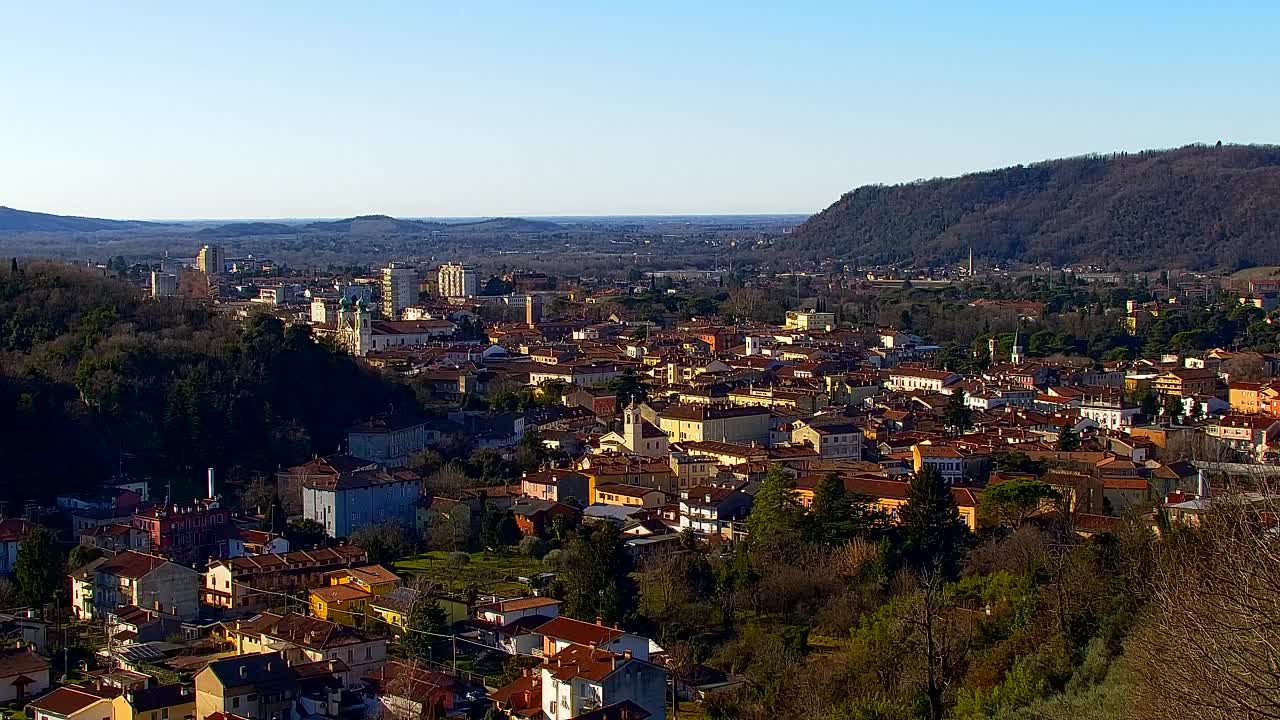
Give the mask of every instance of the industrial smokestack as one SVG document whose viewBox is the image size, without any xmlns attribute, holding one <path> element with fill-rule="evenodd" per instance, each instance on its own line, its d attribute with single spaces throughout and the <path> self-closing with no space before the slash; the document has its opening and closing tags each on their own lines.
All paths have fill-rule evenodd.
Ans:
<svg viewBox="0 0 1280 720">
<path fill-rule="evenodd" d="M 207 471 L 207 475 L 208 493 L 207 497 L 212 500 L 216 498 L 215 489 L 215 473 L 214 468 L 210 467 Z"/>
</svg>

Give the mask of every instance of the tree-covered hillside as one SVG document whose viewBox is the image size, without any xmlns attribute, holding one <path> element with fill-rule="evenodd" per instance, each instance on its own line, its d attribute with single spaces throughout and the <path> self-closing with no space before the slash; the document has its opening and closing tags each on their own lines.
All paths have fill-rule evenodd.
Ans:
<svg viewBox="0 0 1280 720">
<path fill-rule="evenodd" d="M 206 466 L 234 476 L 274 468 L 337 449 L 343 428 L 364 416 L 413 401 L 411 392 L 361 367 L 348 354 L 312 340 L 307 327 L 285 325 L 264 315 L 240 324 L 181 299 L 141 300 L 129 285 L 68 266 L 36 264 L 0 270 L 0 428 L 0 461 L 7 479 L 0 486 L 0 500 L 48 499 L 55 493 L 91 487 L 117 470 L 121 452 L 154 478 L 198 482 Z"/>
<path fill-rule="evenodd" d="M 1270 264 L 1280 252 L 1280 146 L 1189 146 L 1174 150 L 1061 159 L 950 178 L 890 186 L 864 186 L 850 192 L 797 228 L 787 251 L 801 256 L 878 263 L 912 260 L 918 265 L 963 262 L 971 246 L 979 260 L 1012 260 L 1151 269 L 1173 267 L 1199 269 Z"/>
</svg>

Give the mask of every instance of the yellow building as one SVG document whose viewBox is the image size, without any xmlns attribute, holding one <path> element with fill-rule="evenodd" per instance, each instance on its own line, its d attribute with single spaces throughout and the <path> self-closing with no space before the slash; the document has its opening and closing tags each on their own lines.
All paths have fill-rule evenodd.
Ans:
<svg viewBox="0 0 1280 720">
<path fill-rule="evenodd" d="M 1264 387 L 1261 383 L 1240 381 L 1232 381 L 1228 387 L 1228 399 L 1231 411 L 1236 413 L 1253 414 L 1259 413 L 1262 407 L 1262 396 Z"/>
<path fill-rule="evenodd" d="M 112 700 L 112 720 L 193 720 L 195 713 L 195 694 L 193 688 L 180 684 L 170 684 L 151 687 L 126 693 L 117 697 Z"/>
<path fill-rule="evenodd" d="M 327 577 L 330 586 L 343 585 L 351 585 L 367 592 L 372 595 L 383 595 L 399 586 L 400 578 L 394 573 L 380 565 L 369 565 L 352 568 L 347 568 L 329 573 Z"/>
<path fill-rule="evenodd" d="M 605 483 L 598 485 L 593 485 L 591 489 L 591 503 L 632 507 L 660 507 L 666 503 L 666 494 L 658 489 L 639 486 L 615 483 Z"/>
<path fill-rule="evenodd" d="M 894 522 L 898 522 L 898 511 L 906 502 L 909 489 L 909 482 L 867 477 L 847 477 L 842 477 L 846 492 L 860 495 L 870 498 L 874 507 L 886 512 Z M 951 487 L 951 491 L 961 519 L 971 531 L 976 531 L 978 522 L 978 497 L 971 489 Z M 796 500 L 801 506 L 808 507 L 813 504 L 814 490 L 822 475 L 810 475 L 799 479 L 794 492 Z"/>
<path fill-rule="evenodd" d="M 353 627 L 363 627 L 367 603 L 372 598 L 373 594 L 353 584 L 345 583 L 310 590 L 310 603 L 312 615 L 316 618 L 337 624 Z"/>
</svg>

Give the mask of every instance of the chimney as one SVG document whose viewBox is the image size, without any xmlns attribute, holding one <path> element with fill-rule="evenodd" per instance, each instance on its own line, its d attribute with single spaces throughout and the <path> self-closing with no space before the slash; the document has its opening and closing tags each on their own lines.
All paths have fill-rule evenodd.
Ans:
<svg viewBox="0 0 1280 720">
<path fill-rule="evenodd" d="M 338 672 L 338 668 L 337 661 L 331 658 L 328 662 L 328 668 L 331 673 L 335 673 Z"/>
<path fill-rule="evenodd" d="M 632 650 L 628 648 L 629 649 L 624 649 L 623 656 L 625 660 L 632 660 L 633 656 Z"/>
<path fill-rule="evenodd" d="M 180 685 L 180 695 L 183 697 L 189 696 L 191 692 L 191 688 L 186 685 Z"/>
<path fill-rule="evenodd" d="M 601 616 L 597 615 L 595 619 L 595 623 L 598 627 L 603 625 L 603 620 Z"/>
</svg>

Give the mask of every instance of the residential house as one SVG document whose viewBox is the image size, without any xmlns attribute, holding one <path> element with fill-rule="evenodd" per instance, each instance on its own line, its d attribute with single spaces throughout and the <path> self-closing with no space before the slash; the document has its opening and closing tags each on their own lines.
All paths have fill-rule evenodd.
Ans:
<svg viewBox="0 0 1280 720">
<path fill-rule="evenodd" d="M 549 529 L 556 518 L 560 518 L 569 528 L 578 523 L 578 511 L 567 504 L 545 500 L 537 500 L 525 498 L 519 498 L 512 503 L 510 509 L 522 533 L 527 536 L 542 535 Z"/>
<path fill-rule="evenodd" d="M 313 520 L 325 527 L 327 534 L 332 537 L 348 537 L 356 529 L 371 524 L 391 521 L 413 528 L 416 518 L 416 502 L 421 496 L 421 477 L 404 468 L 372 468 L 332 475 L 309 477 L 302 481 L 302 513 L 304 518 Z"/>
<path fill-rule="evenodd" d="M 132 524 L 147 534 L 148 552 L 182 563 L 207 563 L 211 557 L 222 557 L 226 555 L 227 538 L 236 534 L 231 522 L 231 513 L 228 508 L 220 507 L 215 500 L 204 500 L 184 505 L 160 505 L 138 510 L 133 516 Z"/>
<path fill-rule="evenodd" d="M 378 416 L 347 429 L 347 451 L 351 456 L 376 462 L 388 467 L 406 467 L 411 456 L 427 447 L 428 433 L 425 421 L 415 416 L 398 413 Z"/>
<path fill-rule="evenodd" d="M 810 446 L 823 458 L 860 458 L 862 449 L 862 430 L 851 422 L 833 422 L 816 420 L 810 421 L 798 421 L 794 424 L 791 436 L 793 444 Z"/>
<path fill-rule="evenodd" d="M 176 683 L 145 688 L 128 690 L 123 694 L 114 698 L 112 702 L 112 720 L 195 720 L 196 705 L 194 687 L 185 684 Z"/>
<path fill-rule="evenodd" d="M 1238 451 L 1247 453 L 1256 458 L 1261 459 L 1271 444 L 1280 440 L 1280 421 L 1275 418 L 1255 415 L 1228 414 L 1205 426 L 1204 430 L 1208 436 L 1217 438 Z"/>
<path fill-rule="evenodd" d="M 549 657 L 573 645 L 592 646 L 615 653 L 629 652 L 635 657 L 645 660 L 649 659 L 650 639 L 623 631 L 619 627 L 606 625 L 598 620 L 594 623 L 582 621 L 559 615 L 538 629 L 538 633 L 543 637 L 542 655 Z"/>
<path fill-rule="evenodd" d="M 1228 384 L 1228 400 L 1231 412 L 1245 414 L 1258 414 L 1262 408 L 1262 401 L 1261 397 L 1264 384 L 1259 382 L 1233 381 Z"/>
<path fill-rule="evenodd" d="M 19 546 L 33 527 L 30 521 L 20 518 L 6 518 L 0 521 L 0 575 L 12 575 L 16 563 Z"/>
<path fill-rule="evenodd" d="M 391 661 L 378 668 L 363 674 L 362 679 L 373 692 L 373 697 L 377 704 L 371 711 L 394 720 L 420 720 L 424 718 L 455 717 L 466 700 L 469 686 L 453 675 L 400 661 Z"/>
<path fill-rule="evenodd" d="M 1140 409 L 1136 406 L 1127 402 L 1120 396 L 1106 398 L 1098 397 L 1090 397 L 1080 404 L 1079 411 L 1080 416 L 1094 421 L 1100 426 L 1112 430 L 1117 430 L 1131 426 L 1134 420 L 1140 413 Z"/>
<path fill-rule="evenodd" d="M 335 661 L 344 663 L 353 672 L 360 673 L 379 666 L 385 661 L 387 642 L 386 638 L 369 636 L 351 627 L 291 612 L 282 616 L 272 613 L 262 613 L 247 619 L 224 624 L 229 642 L 233 645 L 238 655 L 250 655 L 271 651 L 279 651 L 292 663 Z"/>
<path fill-rule="evenodd" d="M 949 485 L 963 480 L 965 475 L 965 455 L 955 448 L 949 446 L 918 443 L 912 446 L 913 470 L 917 473 L 921 472 L 925 467 L 930 467 L 937 471 L 944 481 Z"/>
<path fill-rule="evenodd" d="M 46 691 L 50 685 L 50 662 L 26 645 L 20 647 L 12 646 L 0 650 L 0 703 L 15 703 L 20 705 L 30 698 L 38 696 Z"/>
<path fill-rule="evenodd" d="M 314 617 L 342 625 L 358 628 L 365 627 L 366 605 L 373 595 L 357 586 L 347 584 L 335 585 L 311 589 L 309 596 L 309 606 Z"/>
<path fill-rule="evenodd" d="M 959 380 L 961 377 L 952 372 L 920 368 L 898 368 L 889 372 L 889 380 L 885 388 L 901 391 L 908 391 L 941 392 L 944 387 Z"/>
<path fill-rule="evenodd" d="M 278 554 L 253 555 L 222 560 L 210 564 L 206 572 L 202 592 L 202 601 L 207 605 L 238 613 L 248 613 L 274 606 L 280 594 L 292 595 L 327 584 L 329 574 L 334 571 L 367 564 L 368 552 L 357 546 L 344 545 L 335 547 Z"/>
<path fill-rule="evenodd" d="M 706 484 L 716 477 L 719 471 L 716 460 L 710 457 L 690 454 L 682 452 L 672 452 L 668 459 L 674 484 L 673 489 L 677 491 L 700 485 Z"/>
<path fill-rule="evenodd" d="M 102 619 L 122 606 L 144 607 L 161 611 L 185 620 L 193 619 L 199 612 L 199 574 L 190 568 L 169 561 L 164 558 L 126 550 L 94 566 L 91 600 L 86 603 L 84 598 L 73 598 L 78 616 L 84 619 Z"/>
<path fill-rule="evenodd" d="M 283 655 L 277 652 L 264 652 L 212 661 L 195 676 L 196 717 L 204 720 L 216 714 L 254 720 L 292 720 L 295 716 L 293 709 L 301 694 L 301 688 L 297 674 Z"/>
<path fill-rule="evenodd" d="M 538 669 L 541 675 L 541 710 L 549 720 L 565 720 L 587 716 L 591 713 L 629 701 L 640 708 L 653 720 L 664 720 L 666 708 L 666 672 L 663 668 L 635 657 L 629 653 L 613 653 L 597 647 L 574 644 L 548 657 Z"/>
<path fill-rule="evenodd" d="M 1205 395 L 1214 394 L 1218 380 L 1218 374 L 1215 370 L 1205 369 L 1177 368 L 1164 373 L 1156 377 L 1153 383 L 1153 388 L 1157 394 L 1166 396 L 1171 395 L 1181 397 L 1196 395 Z"/>
<path fill-rule="evenodd" d="M 559 615 L 560 601 L 543 597 L 529 597 L 490 603 L 476 607 L 475 623 L 479 628 L 480 640 L 483 644 L 498 648 L 511 655 L 542 655 L 544 639 L 538 632 L 542 626 Z"/>
<path fill-rule="evenodd" d="M 500 600 L 476 606 L 475 611 L 476 619 L 495 626 L 506 625 L 520 618 L 533 616 L 549 618 L 558 617 L 561 601 L 547 597 L 533 596 L 506 600 Z"/>
<path fill-rule="evenodd" d="M 96 526 L 88 529 L 79 536 L 80 544 L 93 546 L 114 554 L 122 551 L 131 550 L 142 552 L 148 552 L 150 548 L 150 537 L 146 531 L 129 523 L 113 523 L 108 525 Z"/>
<path fill-rule="evenodd" d="M 567 502 L 571 497 L 581 502 L 586 501 L 590 494 L 590 483 L 587 476 L 569 469 L 559 468 L 553 468 L 530 473 L 522 473 L 521 482 L 521 494 L 534 499 L 558 502 Z"/>
<path fill-rule="evenodd" d="M 742 532 L 741 526 L 750 512 L 753 498 L 735 487 L 723 487 L 704 485 L 681 491 L 679 505 L 679 526 L 682 532 L 687 529 L 701 536 L 732 540 L 738 539 Z"/>
<path fill-rule="evenodd" d="M 249 555 L 276 554 L 283 554 L 289 552 L 289 542 L 284 536 L 269 532 L 244 528 L 237 528 L 234 535 L 227 539 L 227 550 L 225 558 L 234 558 Z"/>
<path fill-rule="evenodd" d="M 629 507 L 644 507 L 655 508 L 666 504 L 667 497 L 665 493 L 656 489 L 638 486 L 614 483 L 607 483 L 594 486 L 592 491 L 591 504 L 615 505 Z"/>
<path fill-rule="evenodd" d="M 30 703 L 27 707 L 27 716 L 35 720 L 112 720 L 112 698 L 117 692 L 102 692 L 80 687 L 62 686 Z"/>
</svg>

